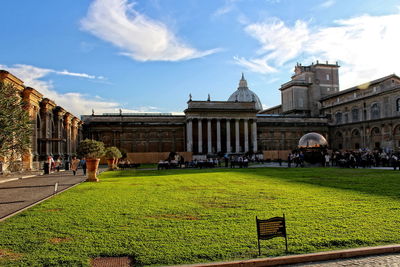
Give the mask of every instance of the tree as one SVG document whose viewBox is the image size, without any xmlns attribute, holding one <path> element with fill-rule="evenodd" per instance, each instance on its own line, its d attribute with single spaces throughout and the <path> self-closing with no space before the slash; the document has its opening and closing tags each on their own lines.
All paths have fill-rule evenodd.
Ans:
<svg viewBox="0 0 400 267">
<path fill-rule="evenodd" d="M 32 127 L 32 123 L 22 101 L 21 97 L 19 97 L 19 93 L 15 86 L 9 83 L 0 82 L 0 156 L 7 160 L 10 164 L 11 170 L 15 167 L 13 164 L 18 158 L 28 151 L 31 146 L 31 138 L 33 129 Z"/>
</svg>

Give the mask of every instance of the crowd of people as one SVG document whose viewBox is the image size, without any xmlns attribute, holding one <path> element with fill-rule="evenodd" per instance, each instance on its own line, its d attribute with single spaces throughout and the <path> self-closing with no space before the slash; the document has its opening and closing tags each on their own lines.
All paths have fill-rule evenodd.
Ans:
<svg viewBox="0 0 400 267">
<path fill-rule="evenodd" d="M 334 166 L 351 168 L 355 168 L 386 167 L 392 167 L 396 170 L 400 164 L 399 157 L 399 153 L 387 153 L 383 151 L 375 151 L 361 150 L 357 151 L 339 151 L 333 152 L 328 162 L 327 160 L 325 166 Z"/>
<path fill-rule="evenodd" d="M 356 151 L 334 151 L 330 153 L 326 151 L 320 151 L 320 160 L 317 164 L 324 167 L 328 167 L 333 166 L 347 168 L 360 168 L 383 167 L 393 167 L 395 171 L 396 169 L 400 169 L 400 154 L 397 152 L 391 153 L 387 153 L 381 150 L 376 150 L 372 151 L 365 149 L 361 149 Z M 305 156 L 302 151 L 296 151 L 289 154 L 287 160 L 289 169 L 293 164 L 295 168 L 296 167 L 304 167 L 304 162 Z"/>
<path fill-rule="evenodd" d="M 327 150 L 320 151 L 318 157 L 319 161 L 314 165 L 326 167 L 360 168 L 381 167 L 391 167 L 395 170 L 400 169 L 400 152 L 387 153 L 387 152 L 380 150 L 371 151 L 366 149 L 362 149 L 355 151 L 334 151 L 329 153 Z M 156 169 L 191 168 L 213 168 L 217 167 L 234 168 L 247 168 L 250 162 L 264 163 L 264 160 L 256 155 L 230 155 L 226 154 L 219 157 L 215 157 L 196 159 L 189 161 L 185 161 L 183 156 L 172 152 L 166 160 L 160 160 Z M 55 171 L 59 172 L 63 167 L 67 170 L 71 169 L 74 175 L 77 175 L 78 169 L 82 169 L 82 174 L 86 176 L 86 162 L 85 158 L 80 159 L 74 156 L 69 160 L 60 156 L 55 159 L 49 155 L 45 169 L 48 168 L 48 172 Z M 287 156 L 287 167 L 305 167 L 306 156 L 304 152 L 300 150 L 295 150 Z M 126 159 L 122 159 L 118 165 L 121 169 L 132 168 L 137 168 L 141 164 L 132 164 Z M 282 166 L 282 158 L 276 161 Z"/>
<path fill-rule="evenodd" d="M 73 172 L 73 175 L 76 175 L 79 168 L 81 168 L 84 176 L 86 175 L 86 160 L 85 158 L 79 159 L 75 156 L 72 157 L 70 162 L 67 158 L 63 159 L 63 157 L 59 156 L 55 159 L 51 156 L 48 156 L 47 161 L 44 167 L 45 173 L 49 173 L 53 171 L 59 172 L 62 169 L 69 170 L 70 168 Z"/>
<path fill-rule="evenodd" d="M 207 168 L 224 167 L 228 168 L 229 166 L 232 168 L 238 167 L 241 168 L 247 168 L 250 162 L 262 162 L 254 155 L 251 157 L 240 155 L 229 155 L 227 154 L 223 156 L 219 157 L 215 157 L 195 159 L 191 161 L 185 161 L 181 155 L 176 154 L 173 158 L 168 159 L 159 161 L 157 169 L 187 168 Z"/>
</svg>

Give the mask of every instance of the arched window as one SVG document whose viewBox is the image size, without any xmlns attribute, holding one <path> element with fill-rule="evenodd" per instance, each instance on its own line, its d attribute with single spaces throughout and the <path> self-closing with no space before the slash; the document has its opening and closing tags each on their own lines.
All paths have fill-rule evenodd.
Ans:
<svg viewBox="0 0 400 267">
<path fill-rule="evenodd" d="M 336 124 L 341 124 L 342 122 L 342 113 L 341 112 L 337 112 L 335 115 Z"/>
<path fill-rule="evenodd" d="M 352 122 L 356 122 L 359 121 L 359 110 L 357 108 L 353 108 L 352 111 Z"/>
<path fill-rule="evenodd" d="M 355 137 L 361 136 L 360 135 L 360 133 L 358 129 L 354 129 L 352 132 L 352 136 Z"/>
<path fill-rule="evenodd" d="M 374 103 L 371 107 L 371 119 L 379 119 L 380 117 L 380 109 L 378 103 Z"/>
<path fill-rule="evenodd" d="M 396 111 L 398 111 L 399 113 L 400 109 L 400 99 L 399 97 L 396 101 Z"/>
</svg>

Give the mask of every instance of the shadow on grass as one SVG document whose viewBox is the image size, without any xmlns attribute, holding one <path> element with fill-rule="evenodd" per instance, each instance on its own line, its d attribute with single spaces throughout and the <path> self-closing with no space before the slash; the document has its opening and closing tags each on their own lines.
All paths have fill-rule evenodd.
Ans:
<svg viewBox="0 0 400 267">
<path fill-rule="evenodd" d="M 354 169 L 326 168 L 311 168 L 309 169 L 303 169 L 289 170 L 282 172 L 275 169 L 273 174 L 275 178 L 283 179 L 289 182 L 298 183 L 302 183 L 324 187 L 356 191 L 367 194 L 383 196 L 395 198 L 400 198 L 400 173 L 389 170 Z"/>
<path fill-rule="evenodd" d="M 235 169 L 229 168 L 207 169 L 182 169 L 160 170 L 127 170 L 110 172 L 106 172 L 102 174 L 101 178 L 108 178 L 103 181 L 112 181 L 112 178 L 145 177 L 153 177 L 175 175 L 182 175 L 180 176 L 190 175 L 212 173 L 248 173 L 253 178 L 271 178 L 278 179 L 293 183 L 300 183 L 332 188 L 357 191 L 362 193 L 400 198 L 400 173 L 390 170 L 353 169 L 329 168 L 277 168 L 270 167 L 266 168 L 261 168 Z"/>
</svg>

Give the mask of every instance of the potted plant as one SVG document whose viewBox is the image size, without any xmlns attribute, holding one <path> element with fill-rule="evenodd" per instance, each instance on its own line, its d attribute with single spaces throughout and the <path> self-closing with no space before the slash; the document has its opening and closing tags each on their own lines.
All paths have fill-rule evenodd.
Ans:
<svg viewBox="0 0 400 267">
<path fill-rule="evenodd" d="M 80 143 L 77 151 L 79 156 L 84 157 L 86 158 L 87 172 L 88 176 L 87 181 L 97 182 L 98 180 L 97 176 L 96 176 L 100 159 L 104 154 L 104 150 L 105 150 L 103 142 L 87 139 L 86 139 Z"/>
<path fill-rule="evenodd" d="M 105 153 L 109 169 L 110 170 L 118 169 L 117 168 L 117 163 L 118 159 L 122 157 L 122 155 L 120 151 L 117 147 L 113 146 L 114 147 L 110 147 L 106 148 Z"/>
</svg>

